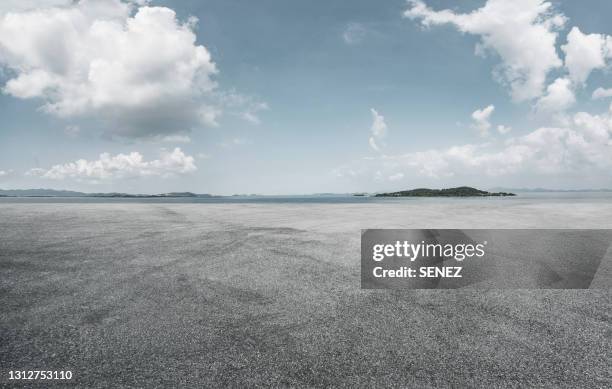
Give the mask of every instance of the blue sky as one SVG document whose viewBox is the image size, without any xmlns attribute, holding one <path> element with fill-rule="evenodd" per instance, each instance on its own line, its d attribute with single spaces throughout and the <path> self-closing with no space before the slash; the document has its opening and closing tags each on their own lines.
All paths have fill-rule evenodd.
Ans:
<svg viewBox="0 0 612 389">
<path fill-rule="evenodd" d="M 257 193 L 278 194 L 393 190 L 420 186 L 445 187 L 453 185 L 578 188 L 612 187 L 612 121 L 609 108 L 609 62 L 612 55 L 612 27 L 606 19 L 612 5 L 602 0 L 585 3 L 524 0 L 511 3 L 499 1 L 370 1 L 161 1 L 143 2 L 42 0 L 4 3 L 0 8 L 0 82 L 4 87 L 0 99 L 0 188 L 49 187 L 93 191 L 159 192 L 188 190 L 203 193 Z"/>
</svg>

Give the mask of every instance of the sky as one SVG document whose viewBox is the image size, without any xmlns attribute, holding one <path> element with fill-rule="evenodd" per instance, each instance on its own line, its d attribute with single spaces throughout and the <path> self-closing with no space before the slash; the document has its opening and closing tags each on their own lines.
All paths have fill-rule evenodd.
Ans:
<svg viewBox="0 0 612 389">
<path fill-rule="evenodd" d="M 271 0 L 184 0 L 180 1 L 110 0 L 6 0 L 0 6 L 0 188 L 51 188 L 98 192 L 159 193 L 174 191 L 221 194 L 283 194 L 371 192 L 427 187 L 437 188 L 466 185 L 487 189 L 493 187 L 612 188 L 612 82 L 609 69 L 612 62 L 612 2 L 601 0 L 583 2 L 531 0 L 408 1 L 332 0 L 323 2 Z"/>
</svg>

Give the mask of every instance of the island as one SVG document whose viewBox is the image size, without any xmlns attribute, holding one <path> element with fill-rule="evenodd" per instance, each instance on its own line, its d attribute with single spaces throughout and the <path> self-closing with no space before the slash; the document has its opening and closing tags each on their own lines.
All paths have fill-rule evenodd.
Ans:
<svg viewBox="0 0 612 389">
<path fill-rule="evenodd" d="M 374 196 L 378 197 L 489 197 L 512 196 L 517 196 L 513 193 L 507 192 L 490 192 L 477 189 L 472 187 L 463 186 L 461 187 L 442 189 L 437 189 L 421 188 L 410 190 L 386 193 L 379 193 Z"/>
<path fill-rule="evenodd" d="M 110 193 L 88 193 L 64 190 L 44 189 L 22 189 L 4 190 L 0 189 L 0 197 L 68 197 L 72 198 L 77 197 L 110 198 L 208 198 L 217 197 L 210 194 L 198 194 L 190 192 L 174 192 L 158 194 L 133 194 L 112 192 Z"/>
</svg>

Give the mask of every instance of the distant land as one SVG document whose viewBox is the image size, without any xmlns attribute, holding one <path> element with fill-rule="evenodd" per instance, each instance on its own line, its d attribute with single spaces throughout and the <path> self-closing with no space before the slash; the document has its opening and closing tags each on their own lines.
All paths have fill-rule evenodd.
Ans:
<svg viewBox="0 0 612 389">
<path fill-rule="evenodd" d="M 512 188 L 497 187 L 489 189 L 492 191 L 496 191 L 519 192 L 540 192 L 544 193 L 553 192 L 569 193 L 584 192 L 612 192 L 612 189 L 601 188 L 597 189 L 558 189 L 536 188 Z"/>
<path fill-rule="evenodd" d="M 470 187 L 465 186 L 461 187 L 442 189 L 437 189 L 421 188 L 410 190 L 386 193 L 381 193 L 374 195 L 377 197 L 477 197 L 500 196 L 515 196 L 515 193 L 505 192 L 489 192 Z"/>
<path fill-rule="evenodd" d="M 568 193 L 591 192 L 612 192 L 612 189 L 557 189 L 535 188 L 508 188 L 500 187 L 492 188 L 487 191 L 480 190 L 472 187 L 463 186 L 455 188 L 439 189 L 420 188 L 411 190 L 383 193 L 369 192 L 337 193 L 326 193 L 279 195 L 251 194 L 217 195 L 209 194 L 198 194 L 190 192 L 174 192 L 155 194 L 134 194 L 118 192 L 102 193 L 90 193 L 75 191 L 56 189 L 0 189 L 0 197 L 61 197 L 68 198 L 72 197 L 101 198 L 221 198 L 225 197 L 248 198 L 256 198 L 260 197 L 271 198 L 302 197 L 314 198 L 321 197 L 349 197 L 353 196 L 362 197 L 473 197 L 496 196 L 516 196 L 515 192 L 530 193 L 550 193 L 555 192 Z"/>
<path fill-rule="evenodd" d="M 209 194 L 197 194 L 189 192 L 174 192 L 158 194 L 136 194 L 118 193 L 114 192 L 110 193 L 88 193 L 64 190 L 44 189 L 26 189 L 4 190 L 0 189 L 0 197 L 86 197 L 109 198 L 176 198 L 195 197 L 204 198 L 215 197 Z"/>
</svg>

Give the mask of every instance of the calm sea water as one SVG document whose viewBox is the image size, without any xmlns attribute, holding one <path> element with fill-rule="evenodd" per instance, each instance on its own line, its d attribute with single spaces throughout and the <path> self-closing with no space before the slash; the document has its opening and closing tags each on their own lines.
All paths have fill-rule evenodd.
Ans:
<svg viewBox="0 0 612 389">
<path fill-rule="evenodd" d="M 315 195 L 293 196 L 229 196 L 206 198 L 106 198 L 72 197 L 0 197 L 0 204 L 5 203 L 204 203 L 268 203 L 272 204 L 303 203 L 353 204 L 366 203 L 394 203 L 417 202 L 497 202 L 507 204 L 522 202 L 612 202 L 612 192 L 516 192 L 517 196 L 510 197 L 460 198 L 446 198 L 442 197 L 422 198 L 411 197 L 397 198 L 367 197 L 346 195 L 328 196 Z"/>
</svg>

